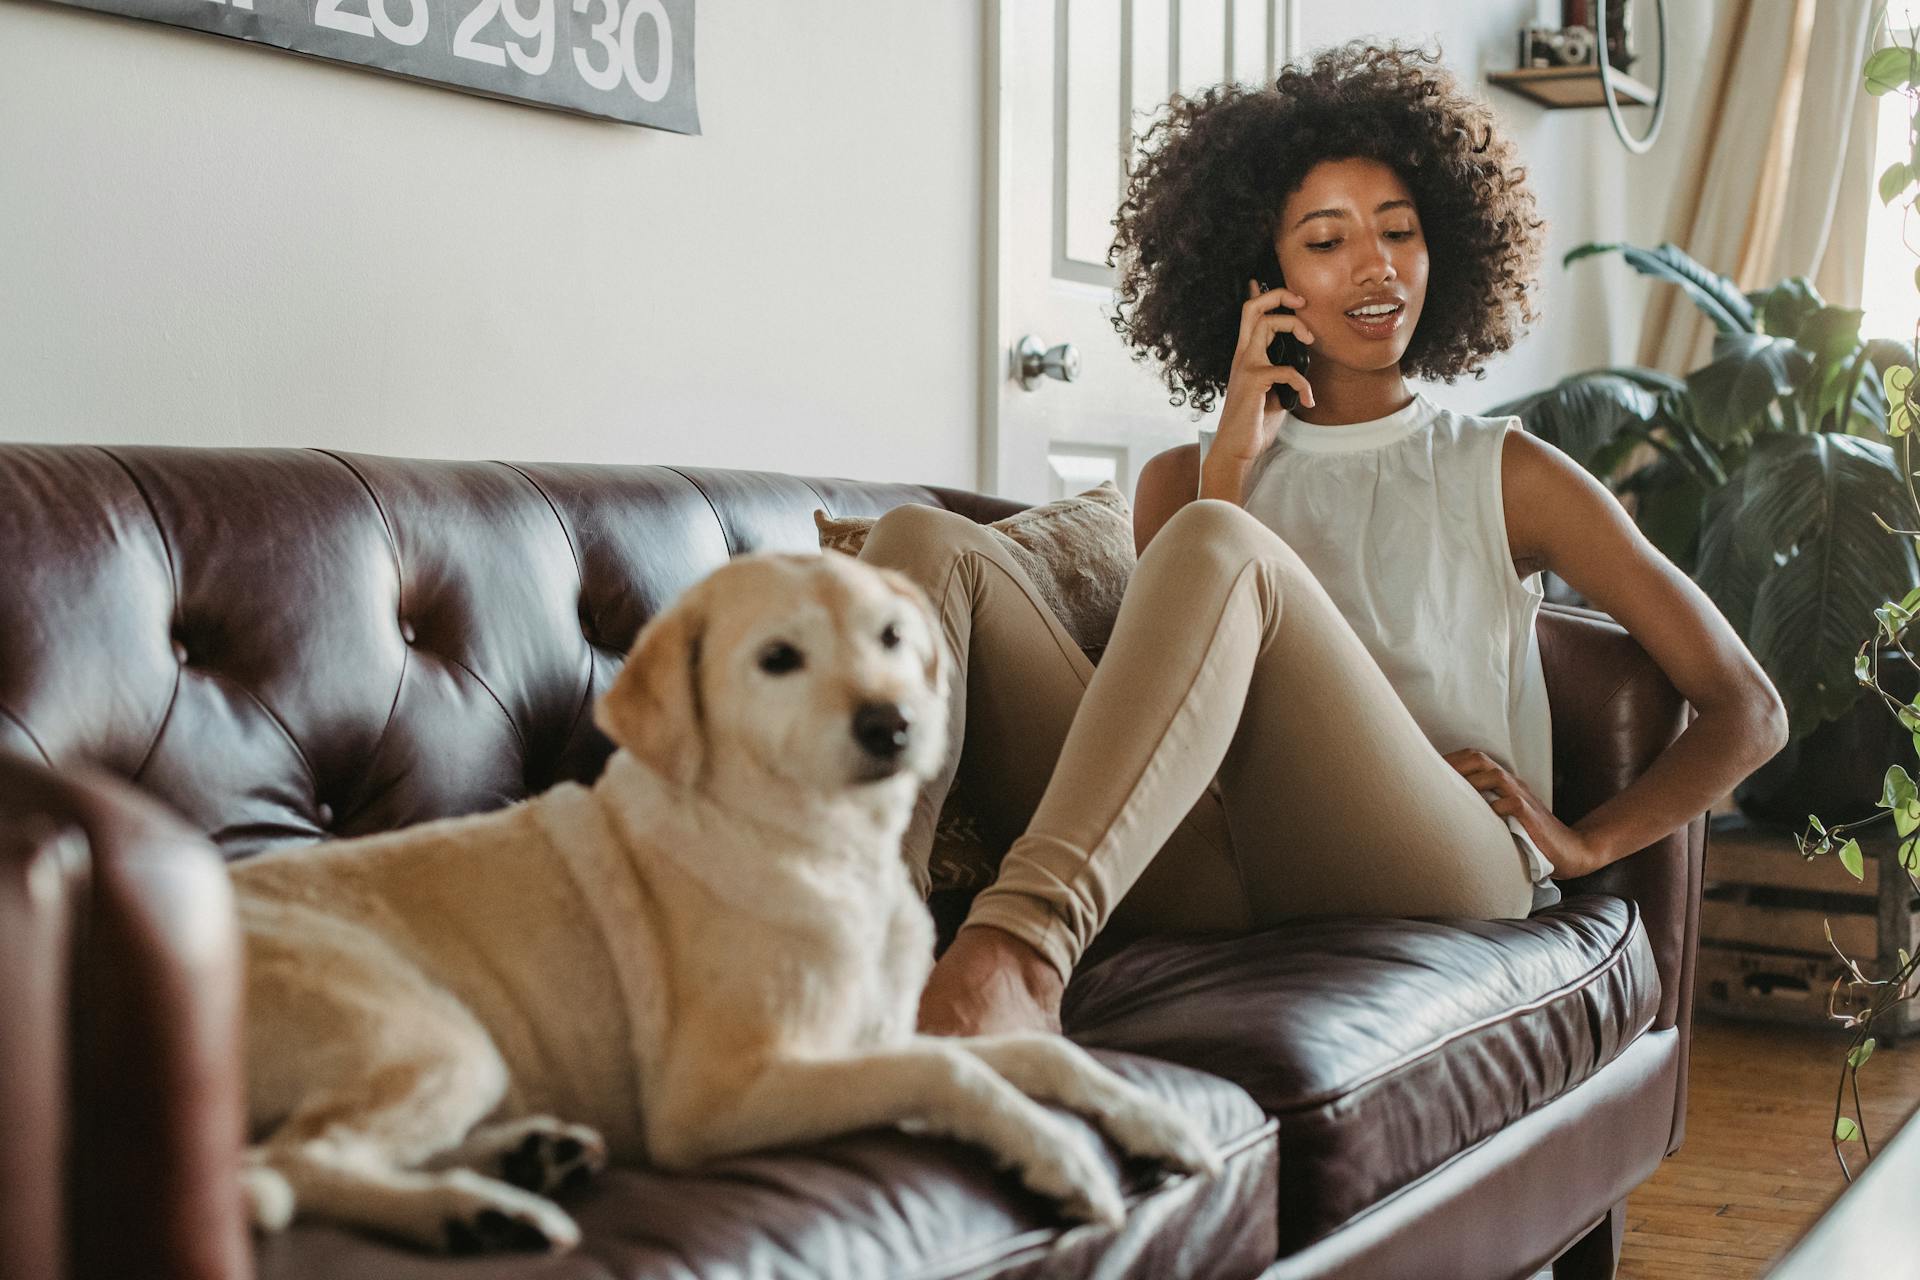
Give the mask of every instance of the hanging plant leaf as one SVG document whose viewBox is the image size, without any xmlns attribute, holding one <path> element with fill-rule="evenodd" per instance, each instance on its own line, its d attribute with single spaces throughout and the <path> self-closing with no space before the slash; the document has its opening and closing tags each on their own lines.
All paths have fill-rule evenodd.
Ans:
<svg viewBox="0 0 1920 1280">
<path fill-rule="evenodd" d="M 1873 628 L 1874 609 L 1905 594 L 1920 580 L 1920 565 L 1908 540 L 1886 536 L 1873 518 L 1876 512 L 1895 521 L 1909 518 L 1907 495 L 1890 449 L 1846 435 L 1767 433 L 1757 438 L 1746 466 L 1710 498 L 1698 569 L 1699 582 L 1740 632 L 1781 693 L 1788 709 L 1790 736 L 1795 739 L 1851 708 L 1860 690 L 1852 671 L 1854 656 Z"/>
<path fill-rule="evenodd" d="M 1721 444 L 1760 427 L 1768 406 L 1781 396 L 1792 394 L 1812 367 L 1811 354 L 1791 339 L 1744 333 L 1724 333 L 1715 337 L 1713 361 L 1686 376 L 1700 429 L 1710 439 Z"/>
<path fill-rule="evenodd" d="M 1878 195 L 1883 204 L 1890 204 L 1902 194 L 1912 182 L 1914 174 L 1909 164 L 1904 161 L 1894 161 L 1881 175 L 1878 181 Z"/>
<path fill-rule="evenodd" d="M 1912 430 L 1914 423 L 1907 399 L 1914 375 L 1914 369 L 1900 364 L 1887 367 L 1883 373 L 1883 390 L 1887 403 L 1887 433 L 1896 439 Z"/>
<path fill-rule="evenodd" d="M 1564 256 L 1563 265 L 1602 253 L 1618 251 L 1637 273 L 1679 285 L 1722 333 L 1752 332 L 1756 329 L 1752 305 L 1731 279 L 1707 269 L 1669 241 L 1652 250 L 1624 243 L 1588 243 L 1577 247 Z"/>
<path fill-rule="evenodd" d="M 1912 50 L 1897 46 L 1878 50 L 1868 56 L 1863 69 L 1863 78 L 1866 92 L 1878 97 L 1920 80 L 1920 70 Z"/>
</svg>

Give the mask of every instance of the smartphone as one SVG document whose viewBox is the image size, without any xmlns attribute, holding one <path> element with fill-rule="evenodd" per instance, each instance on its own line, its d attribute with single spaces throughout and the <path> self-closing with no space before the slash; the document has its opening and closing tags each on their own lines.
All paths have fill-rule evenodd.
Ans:
<svg viewBox="0 0 1920 1280">
<path fill-rule="evenodd" d="M 1279 332 L 1270 343 L 1267 351 L 1268 361 L 1277 366 L 1290 366 L 1307 377 L 1310 357 L 1308 347 L 1291 332 Z M 1291 411 L 1298 406 L 1300 395 L 1298 388 L 1283 382 L 1273 385 L 1279 402 L 1284 409 Z M 1276 269 L 1271 272 L 1275 283 L 1260 282 L 1261 291 L 1265 292 L 1272 288 L 1284 287 L 1284 277 Z M 1283 314 L 1293 314 L 1291 307 L 1280 306 L 1276 309 Z"/>
</svg>

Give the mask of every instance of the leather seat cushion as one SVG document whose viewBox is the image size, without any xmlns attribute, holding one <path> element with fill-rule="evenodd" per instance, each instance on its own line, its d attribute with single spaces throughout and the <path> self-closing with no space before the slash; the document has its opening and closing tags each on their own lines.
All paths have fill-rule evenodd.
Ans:
<svg viewBox="0 0 1920 1280">
<path fill-rule="evenodd" d="M 1305 919 L 1239 939 L 1154 937 L 1133 941 L 1075 976 L 1062 1009 L 1068 1033 L 1081 1044 L 1126 1050 L 1201 1067 L 1242 1085 L 1280 1124 L 1279 1222 L 1281 1251 L 1290 1253 L 1594 1074 L 1653 1022 L 1661 994 L 1653 954 L 1634 904 L 1611 896 L 1584 894 L 1520 920 Z"/>
<path fill-rule="evenodd" d="M 980 1149 L 947 1140 L 869 1131 L 793 1150 L 724 1160 L 697 1174 L 676 1176 L 635 1168 L 612 1168 L 583 1191 L 556 1197 L 582 1226 L 583 1243 L 570 1255 L 538 1259 L 519 1253 L 451 1260 L 328 1226 L 299 1225 L 258 1245 L 259 1280 L 427 1280 L 433 1278 L 580 1280 L 717 1277 L 907 1280 L 912 1277 L 1037 1276 L 1242 1277 L 1259 1273 L 1276 1256 L 1274 1124 L 1241 1089 L 1201 1072 L 1120 1054 L 1097 1055 L 1127 1078 L 1183 1108 L 1216 1141 L 1227 1168 L 1222 1177 L 1172 1176 L 1106 1152 L 1128 1193 L 1128 1219 L 1119 1232 L 1068 1223 Z"/>
</svg>

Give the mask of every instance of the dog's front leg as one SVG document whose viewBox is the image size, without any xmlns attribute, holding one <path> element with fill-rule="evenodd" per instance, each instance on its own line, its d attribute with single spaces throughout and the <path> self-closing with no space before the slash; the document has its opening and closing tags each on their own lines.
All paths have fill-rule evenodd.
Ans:
<svg viewBox="0 0 1920 1280">
<path fill-rule="evenodd" d="M 743 1088 L 725 1099 L 689 1088 L 680 1107 L 667 1098 L 649 1099 L 649 1154 L 664 1167 L 681 1168 L 727 1155 L 818 1140 L 866 1128 L 901 1125 L 980 1144 L 1017 1171 L 1028 1188 L 1059 1201 L 1070 1216 L 1118 1225 L 1125 1215 L 1119 1189 L 1106 1164 L 1076 1132 L 1027 1098 L 975 1057 L 941 1041 L 925 1037 L 906 1046 L 847 1059 L 769 1061 Z"/>
<path fill-rule="evenodd" d="M 1074 1043 L 1062 1036 L 1033 1032 L 963 1038 L 954 1042 L 986 1063 L 1025 1094 L 1044 1101 L 1052 1101 L 1093 1119 L 1129 1154 L 1163 1161 L 1183 1170 L 1219 1173 L 1220 1160 L 1205 1136 L 1184 1113 L 1115 1074 Z"/>
</svg>

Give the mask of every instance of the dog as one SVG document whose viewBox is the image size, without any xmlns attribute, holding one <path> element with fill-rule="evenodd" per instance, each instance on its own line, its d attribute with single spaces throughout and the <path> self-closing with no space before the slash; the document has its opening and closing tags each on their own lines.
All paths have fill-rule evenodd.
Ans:
<svg viewBox="0 0 1920 1280">
<path fill-rule="evenodd" d="M 926 595 L 905 575 L 830 552 L 744 554 L 697 583 L 645 627 L 593 715 L 617 749 L 592 787 L 567 783 L 503 810 L 255 857 L 232 871 L 245 943 L 249 1146 L 241 1176 L 256 1226 L 274 1232 L 296 1218 L 332 1221 L 444 1251 L 565 1250 L 579 1241 L 578 1224 L 551 1198 L 616 1160 L 680 1171 L 729 1155 L 887 1125 L 972 1140 L 1075 1218 L 1118 1225 L 1124 1211 L 1118 1185 L 1090 1144 L 1033 1100 L 1051 1101 L 1093 1117 L 1125 1152 L 1186 1171 L 1218 1171 L 1218 1157 L 1188 1118 L 1102 1066 L 1059 1035 L 938 1038 L 915 1034 L 917 1002 L 933 962 L 933 925 L 900 853 L 915 794 L 944 762 L 949 657 Z"/>
</svg>

